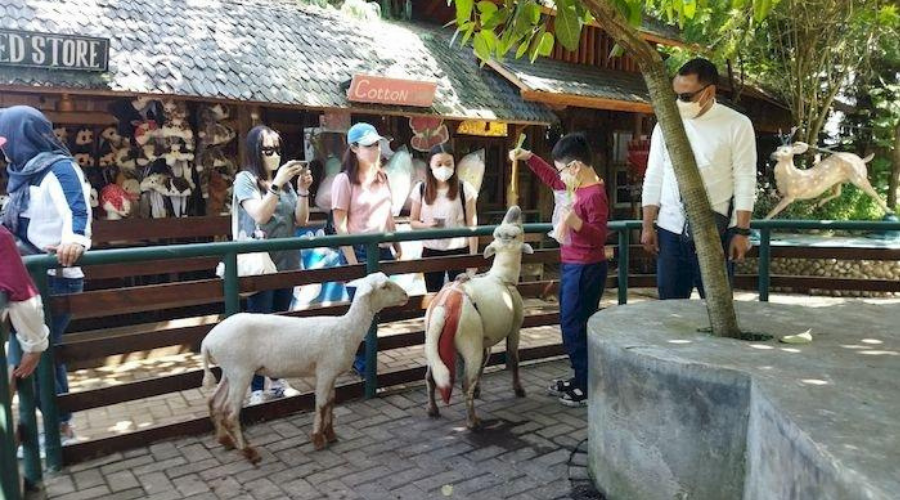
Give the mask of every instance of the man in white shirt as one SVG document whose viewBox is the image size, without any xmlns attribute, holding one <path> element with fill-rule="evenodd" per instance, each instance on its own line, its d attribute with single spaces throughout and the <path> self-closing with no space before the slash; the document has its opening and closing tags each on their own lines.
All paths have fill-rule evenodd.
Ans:
<svg viewBox="0 0 900 500">
<path fill-rule="evenodd" d="M 673 81 L 673 88 L 678 97 L 677 104 L 711 204 L 716 216 L 729 262 L 728 268 L 729 276 L 733 276 L 733 261 L 741 261 L 749 248 L 750 222 L 755 199 L 757 154 L 754 129 L 746 116 L 716 102 L 717 68 L 707 59 L 698 58 L 685 63 Z M 697 257 L 671 161 L 658 124 L 652 134 L 649 160 L 643 186 L 643 226 L 641 241 L 647 251 L 657 256 L 657 283 L 660 300 L 689 298 L 694 287 L 704 296 Z"/>
</svg>

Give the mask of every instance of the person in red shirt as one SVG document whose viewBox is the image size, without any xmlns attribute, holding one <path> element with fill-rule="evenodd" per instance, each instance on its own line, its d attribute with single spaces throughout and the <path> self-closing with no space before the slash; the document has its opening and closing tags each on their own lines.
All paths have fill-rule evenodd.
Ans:
<svg viewBox="0 0 900 500">
<path fill-rule="evenodd" d="M 4 314 L 8 313 L 12 322 L 18 340 L 24 352 L 19 365 L 12 368 L 12 377 L 23 378 L 30 376 L 34 371 L 40 359 L 41 354 L 48 346 L 49 330 L 45 323 L 41 298 L 20 257 L 12 234 L 4 227 L 0 225 L 0 291 L 7 295 L 7 310 Z"/>
<path fill-rule="evenodd" d="M 571 199 L 571 209 L 562 215 L 562 225 L 555 230 L 561 241 L 560 289 L 559 293 L 561 333 L 575 375 L 571 379 L 554 381 L 547 391 L 558 398 L 563 405 L 576 407 L 587 405 L 587 321 L 598 309 L 605 285 L 607 270 L 604 245 L 606 240 L 609 208 L 604 184 L 592 166 L 593 155 L 585 134 L 567 134 L 557 142 L 551 153 L 554 167 L 527 150 L 517 149 L 509 153 L 512 160 L 524 160 L 543 183 L 555 191 L 566 191 Z"/>
</svg>

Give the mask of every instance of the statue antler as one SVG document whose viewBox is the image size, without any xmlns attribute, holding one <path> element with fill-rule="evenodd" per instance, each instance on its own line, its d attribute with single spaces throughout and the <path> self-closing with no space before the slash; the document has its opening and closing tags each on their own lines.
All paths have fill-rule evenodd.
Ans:
<svg viewBox="0 0 900 500">
<path fill-rule="evenodd" d="M 779 129 L 778 135 L 781 142 L 784 146 L 791 144 L 792 139 L 796 132 L 800 128 L 795 126 L 791 128 L 790 132 L 787 134 L 782 133 L 781 129 Z"/>
</svg>

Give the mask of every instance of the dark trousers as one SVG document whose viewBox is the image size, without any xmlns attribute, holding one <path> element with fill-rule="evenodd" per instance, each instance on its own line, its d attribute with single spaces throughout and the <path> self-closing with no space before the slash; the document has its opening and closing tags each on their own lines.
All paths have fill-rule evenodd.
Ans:
<svg viewBox="0 0 900 500">
<path fill-rule="evenodd" d="M 440 271 L 424 273 L 424 278 L 427 292 L 431 293 L 439 291 L 445 283 L 445 274 L 446 276 L 446 282 L 452 282 L 461 274 L 466 271 L 463 269 L 453 269 L 455 270 Z M 436 250 L 427 248 L 423 248 L 422 255 L 423 258 L 434 257 L 441 257 L 463 255 L 469 255 L 469 250 L 467 246 L 463 248 L 450 250 Z"/>
<path fill-rule="evenodd" d="M 84 282 L 83 278 L 65 278 L 53 276 L 48 276 L 48 289 L 51 296 L 76 294 L 83 292 Z M 50 341 L 54 347 L 61 343 L 62 337 L 70 322 L 71 314 L 53 314 L 50 326 Z M 66 365 L 58 360 L 54 366 L 55 382 L 57 395 L 68 393 L 69 389 Z M 19 365 L 23 353 L 16 337 L 13 334 L 10 338 L 9 364 L 15 366 Z M 60 423 L 70 423 L 73 413 L 60 410 Z M 38 401 L 40 396 L 40 386 L 39 375 L 35 372 L 35 378 Z M 50 299 L 44 297 L 45 302 Z"/>
<path fill-rule="evenodd" d="M 701 297 L 705 297 L 695 245 L 692 241 L 687 242 L 682 239 L 681 235 L 659 228 L 658 233 L 659 254 L 657 260 L 657 280 L 659 300 L 678 299 L 689 299 L 695 286 Z M 726 266 L 729 282 L 733 282 L 734 266 L 733 261 L 727 261 Z M 722 239 L 723 250 L 727 252 L 728 245 L 733 233 L 727 230 Z"/>
<path fill-rule="evenodd" d="M 574 375 L 574 386 L 587 392 L 588 359 L 587 352 L 587 321 L 599 309 L 599 302 L 604 291 L 607 274 L 607 261 L 597 263 L 585 264 L 562 263 L 560 267 L 560 289 L 559 293 L 560 321 L 563 343 L 569 356 Z"/>
<path fill-rule="evenodd" d="M 355 358 L 353 368 L 358 374 L 364 374 L 366 367 L 365 353 L 358 353 Z M 365 264 L 367 260 L 367 254 L 366 245 L 353 245 L 354 253 L 359 264 Z M 387 247 L 379 247 L 379 261 L 391 261 L 395 260 L 391 249 Z M 356 288 L 348 288 L 347 292 L 351 301 L 354 299 Z M 344 265 L 348 264 L 342 255 L 342 261 Z"/>
<path fill-rule="evenodd" d="M 253 313 L 266 314 L 281 312 L 289 310 L 293 299 L 293 288 L 283 288 L 285 289 L 267 290 L 258 292 L 248 297 L 247 302 L 247 312 Z M 264 389 L 265 385 L 265 378 L 259 375 L 255 375 L 252 380 L 251 387 L 251 391 L 259 391 Z"/>
</svg>

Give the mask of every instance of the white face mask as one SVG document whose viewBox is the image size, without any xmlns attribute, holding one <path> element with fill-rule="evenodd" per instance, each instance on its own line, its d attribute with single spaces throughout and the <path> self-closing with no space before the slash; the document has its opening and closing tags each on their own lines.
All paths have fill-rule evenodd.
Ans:
<svg viewBox="0 0 900 500">
<path fill-rule="evenodd" d="M 452 176 L 454 172 L 453 168 L 447 167 L 438 167 L 440 168 L 433 169 L 432 172 L 435 177 L 438 181 L 445 182 L 449 180 Z"/>
<path fill-rule="evenodd" d="M 269 172 L 273 172 L 278 169 L 280 165 L 280 161 L 281 157 L 277 153 L 270 156 L 266 155 L 262 156 L 264 166 Z"/>
<path fill-rule="evenodd" d="M 682 118 L 688 120 L 696 118 L 702 110 L 702 105 L 698 102 L 685 102 L 678 99 L 676 102 L 680 114 Z"/>
</svg>

